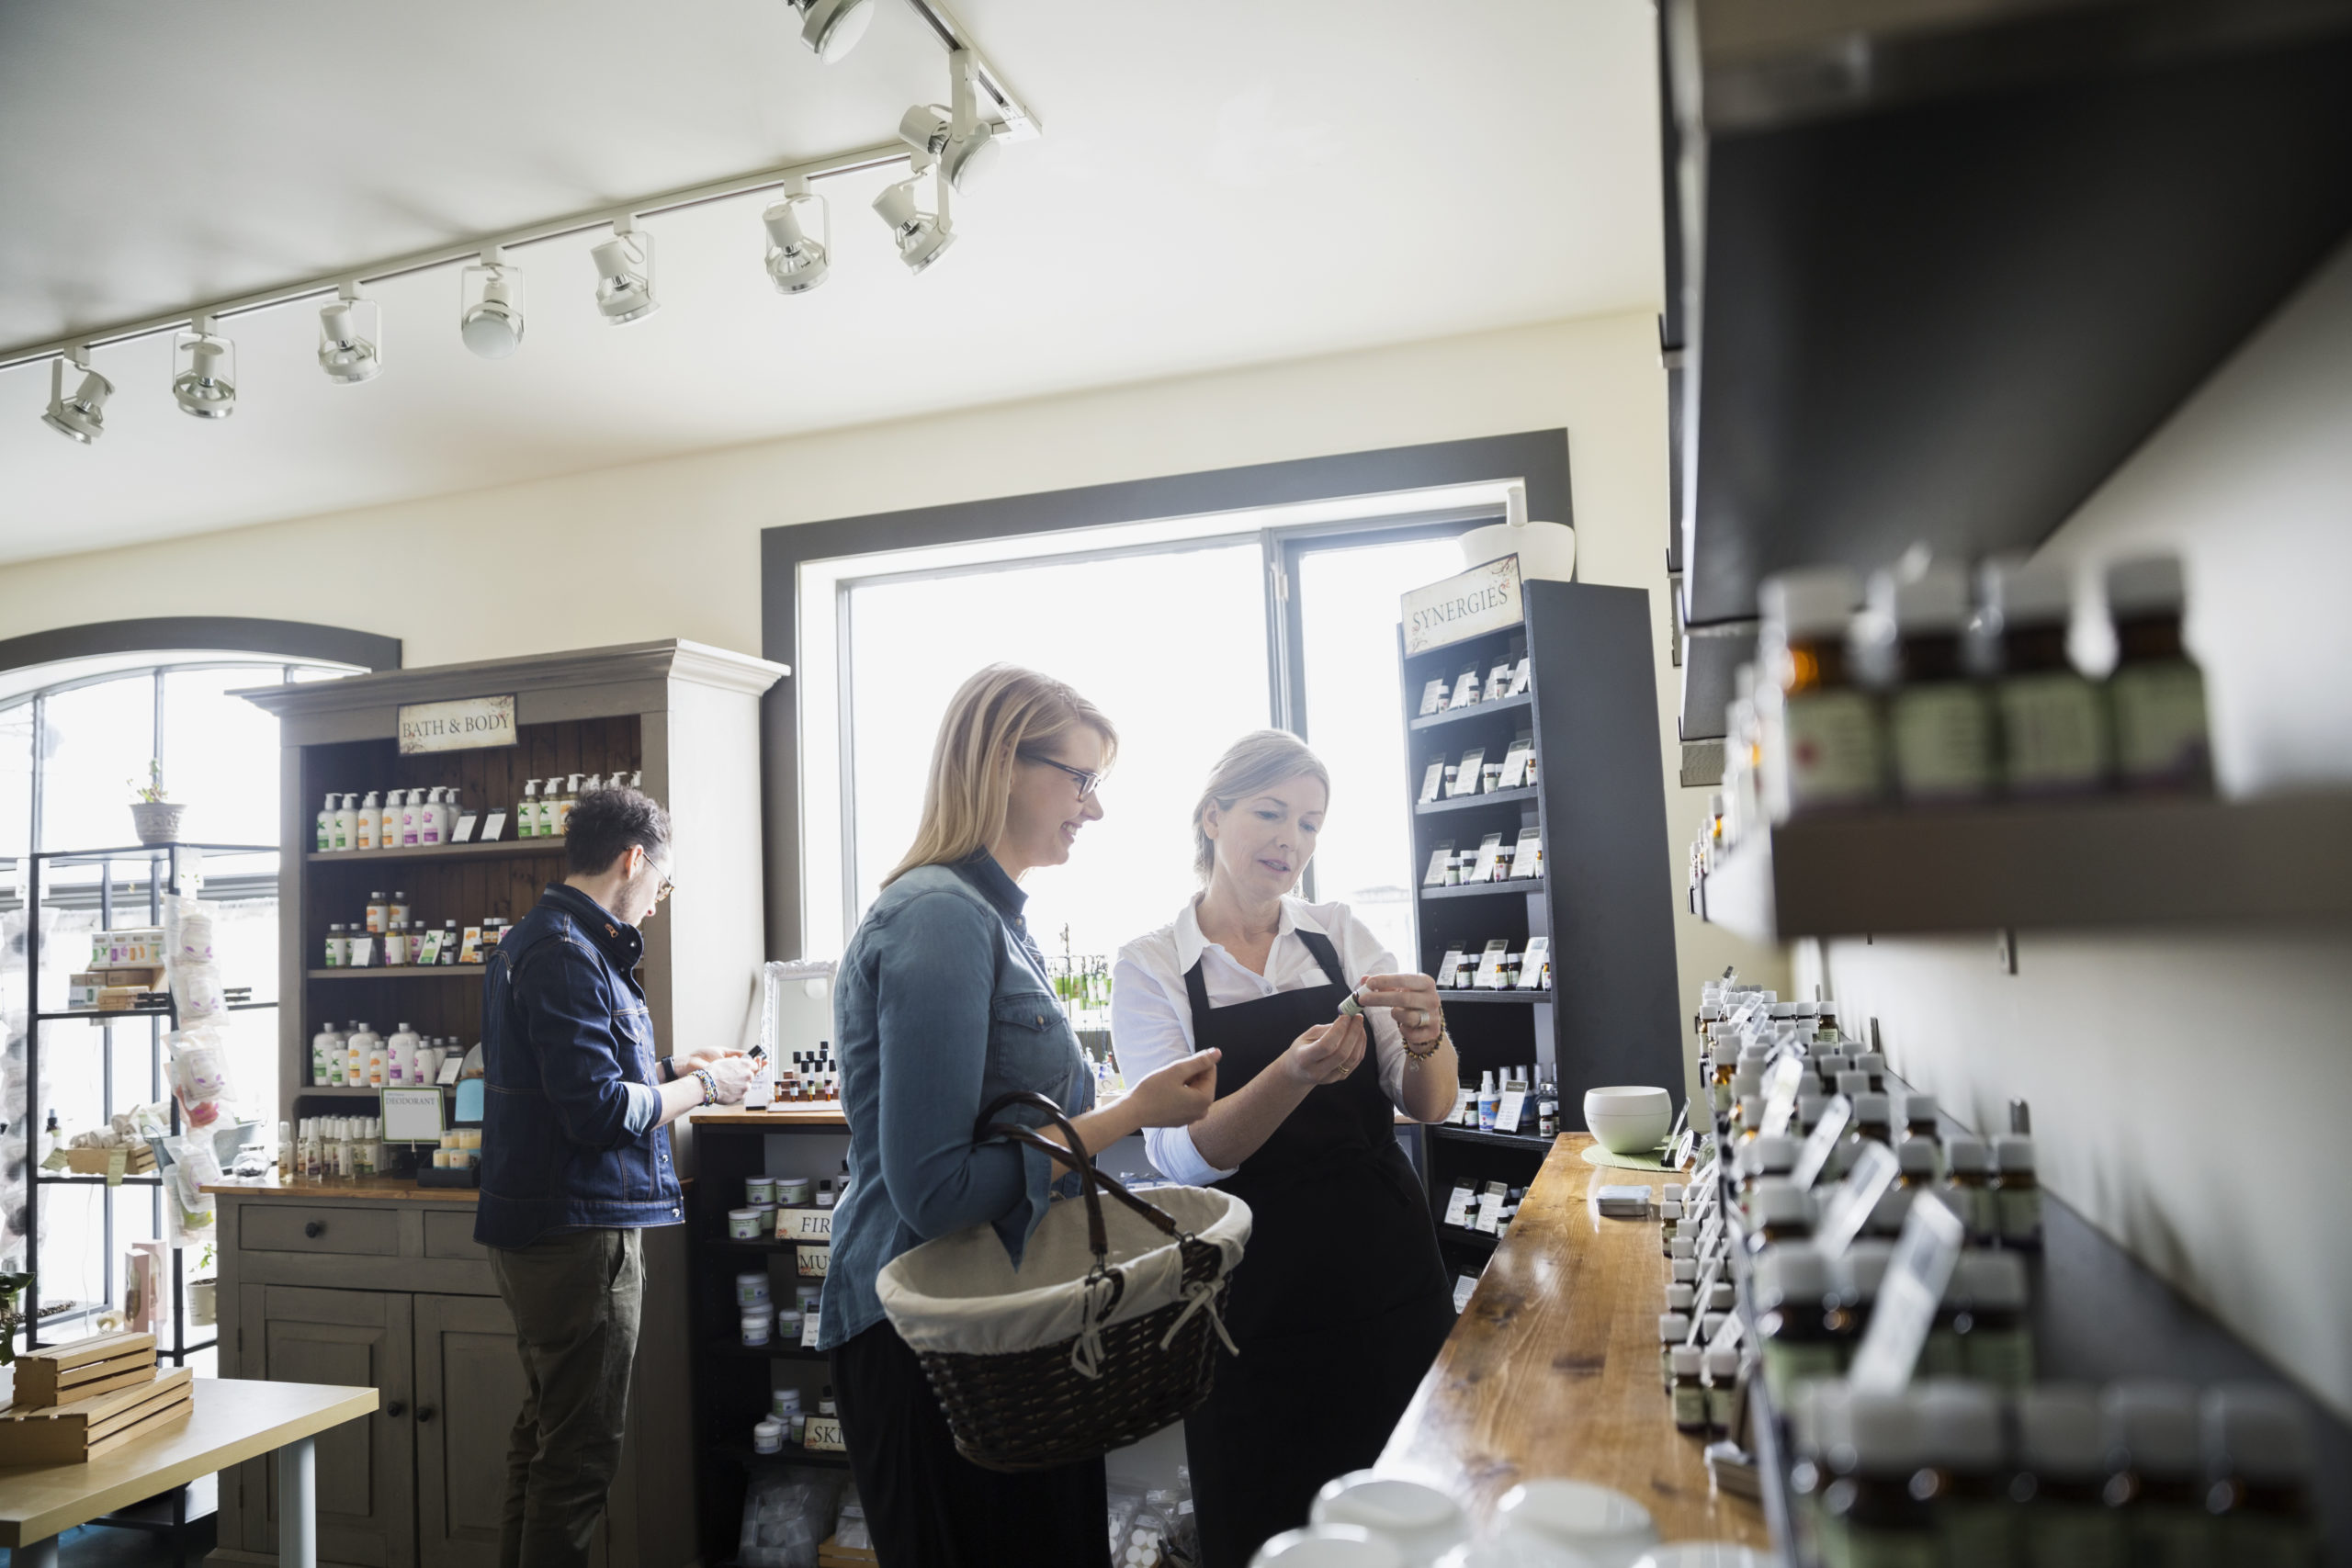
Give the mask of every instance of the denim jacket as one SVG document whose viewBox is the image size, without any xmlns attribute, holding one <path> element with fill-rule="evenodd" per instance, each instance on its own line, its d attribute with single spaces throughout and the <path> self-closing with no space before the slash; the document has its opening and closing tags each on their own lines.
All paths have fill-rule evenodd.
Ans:
<svg viewBox="0 0 2352 1568">
<path fill-rule="evenodd" d="M 633 973 L 643 954 L 642 934 L 573 887 L 554 884 L 532 910 L 504 936 L 486 969 L 481 1038 L 486 1077 L 481 1181 L 474 1238 L 483 1245 L 520 1248 L 553 1229 L 585 1226 L 632 1228 L 682 1223 L 684 1206 L 666 1131 L 658 1127 L 630 1133 L 631 1084 L 659 1084 L 654 1039 L 643 991 Z"/>
<path fill-rule="evenodd" d="M 921 1242 L 982 1224 L 992 1224 L 1016 1266 L 1053 1193 L 1052 1161 L 1044 1154 L 999 1140 L 976 1145 L 973 1126 L 984 1104 L 1012 1089 L 1042 1092 L 1073 1117 L 1093 1105 L 1093 1077 L 1058 1005 L 1021 914 L 1026 897 L 986 851 L 960 865 L 918 867 L 888 886 L 867 911 L 838 965 L 834 1006 L 844 1111 L 851 1130 L 851 1185 L 833 1219 L 831 1264 L 822 1292 L 820 1346 L 830 1350 L 885 1317 L 875 1288 L 881 1267 Z M 1017 1107 L 999 1118 L 1035 1126 L 1046 1118 Z M 1064 1178 L 1063 1190 L 1075 1195 L 1075 1176 Z"/>
</svg>

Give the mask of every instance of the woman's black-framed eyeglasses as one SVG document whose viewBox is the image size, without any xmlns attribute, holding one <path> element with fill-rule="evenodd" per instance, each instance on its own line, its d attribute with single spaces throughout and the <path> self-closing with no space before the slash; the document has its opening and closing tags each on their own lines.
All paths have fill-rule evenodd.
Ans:
<svg viewBox="0 0 2352 1568">
<path fill-rule="evenodd" d="M 1020 754 L 1022 760 L 1047 766 L 1069 774 L 1077 782 L 1079 797 L 1082 799 L 1094 795 L 1106 776 L 1102 773 L 1086 771 L 1049 758 L 1024 754 Z"/>
</svg>

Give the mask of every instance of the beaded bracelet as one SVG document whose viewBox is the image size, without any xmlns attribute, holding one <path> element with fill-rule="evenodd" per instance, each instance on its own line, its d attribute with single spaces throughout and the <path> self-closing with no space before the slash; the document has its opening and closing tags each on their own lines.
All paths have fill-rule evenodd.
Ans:
<svg viewBox="0 0 2352 1568">
<path fill-rule="evenodd" d="M 1451 1045 L 1450 1032 L 1442 1023 L 1440 1035 L 1427 1044 L 1426 1048 L 1417 1049 L 1408 1041 L 1402 1046 L 1408 1057 L 1415 1061 L 1426 1061 L 1434 1056 L 1440 1049 Z"/>
<path fill-rule="evenodd" d="M 703 1090 L 703 1105 L 707 1106 L 718 1102 L 719 1095 L 713 1075 L 707 1069 L 697 1067 L 692 1075 L 700 1081 Z"/>
</svg>

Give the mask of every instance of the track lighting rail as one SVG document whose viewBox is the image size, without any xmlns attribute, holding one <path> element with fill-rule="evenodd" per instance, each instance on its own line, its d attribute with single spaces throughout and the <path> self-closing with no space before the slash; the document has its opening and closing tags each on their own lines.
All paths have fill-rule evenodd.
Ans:
<svg viewBox="0 0 2352 1568">
<path fill-rule="evenodd" d="M 191 328 L 200 317 L 216 321 L 381 282 L 420 271 L 473 262 L 491 251 L 517 248 L 714 202 L 914 161 L 905 141 L 895 140 L 875 146 L 766 168 L 621 201 L 280 284 L 236 297 L 78 331 L 54 339 L 0 347 L 0 371 L 50 360 L 76 360 L 85 351 Z M 1027 140 L 1041 133 L 1040 124 L 951 16 L 931 0 L 904 0 L 950 51 L 966 51 L 983 118 L 996 140 Z"/>
</svg>

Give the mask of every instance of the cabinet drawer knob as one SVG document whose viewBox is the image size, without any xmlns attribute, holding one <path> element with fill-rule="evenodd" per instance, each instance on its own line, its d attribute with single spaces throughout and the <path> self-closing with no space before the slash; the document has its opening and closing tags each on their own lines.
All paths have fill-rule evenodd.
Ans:
<svg viewBox="0 0 2352 1568">
<path fill-rule="evenodd" d="M 388 1403 L 385 1407 L 385 1413 L 388 1417 L 398 1418 L 406 1414 L 407 1406 L 403 1401 L 394 1400 Z"/>
<path fill-rule="evenodd" d="M 432 1421 L 435 1417 L 436 1412 L 435 1407 L 428 1405 L 419 1405 L 416 1414 L 416 1418 L 421 1423 Z"/>
<path fill-rule="evenodd" d="M 325 1227 L 323 1222 L 316 1219 L 305 1223 L 303 1235 L 308 1238 L 315 1239 L 323 1235 Z"/>
</svg>

